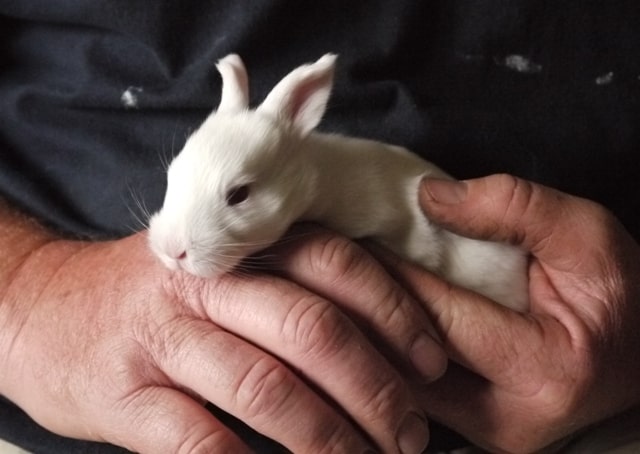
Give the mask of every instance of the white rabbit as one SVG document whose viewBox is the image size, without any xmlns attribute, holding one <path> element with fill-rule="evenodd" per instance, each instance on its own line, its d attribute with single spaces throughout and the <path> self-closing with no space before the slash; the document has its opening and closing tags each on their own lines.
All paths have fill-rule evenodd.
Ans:
<svg viewBox="0 0 640 454">
<path fill-rule="evenodd" d="M 336 55 L 327 54 L 314 63 L 296 68 L 277 84 L 258 108 L 250 110 L 248 104 L 248 80 L 244 65 L 238 55 L 230 55 L 217 62 L 223 85 L 220 105 L 189 138 L 168 169 L 168 185 L 162 209 L 151 218 L 149 234 L 151 248 L 167 267 L 206 277 L 230 271 L 244 258 L 277 241 L 295 221 L 314 221 L 352 238 L 372 238 L 399 254 L 437 273 L 452 283 L 471 289 L 513 309 L 524 311 L 528 307 L 527 256 L 516 247 L 464 238 L 437 227 L 425 217 L 418 205 L 418 185 L 424 176 L 451 178 L 441 170 L 402 148 L 374 141 L 313 132 L 324 114 L 332 86 Z"/>
</svg>

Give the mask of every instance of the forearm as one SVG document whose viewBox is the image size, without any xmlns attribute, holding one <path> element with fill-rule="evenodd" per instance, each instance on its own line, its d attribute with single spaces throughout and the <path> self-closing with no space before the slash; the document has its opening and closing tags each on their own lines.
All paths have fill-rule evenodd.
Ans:
<svg viewBox="0 0 640 454">
<path fill-rule="evenodd" d="M 29 276 L 21 271 L 32 256 L 56 238 L 34 220 L 13 207 L 7 201 L 0 197 L 0 262 L 0 370 L 7 372 L 13 369 L 10 359 L 16 337 L 23 323 L 28 318 L 30 298 L 17 298 L 18 293 L 25 296 L 33 292 L 37 292 L 41 290 L 40 280 L 33 275 Z M 0 378 L 0 394 L 7 395 L 10 387 L 9 382 L 9 373 L 1 373 Z M 16 289 L 23 289 L 19 293 Z"/>
<path fill-rule="evenodd" d="M 0 257 L 0 305 L 1 305 L 12 278 L 25 260 L 35 251 L 47 243 L 55 239 L 53 235 L 35 221 L 13 207 L 0 196 L 0 249 L 2 253 Z"/>
</svg>

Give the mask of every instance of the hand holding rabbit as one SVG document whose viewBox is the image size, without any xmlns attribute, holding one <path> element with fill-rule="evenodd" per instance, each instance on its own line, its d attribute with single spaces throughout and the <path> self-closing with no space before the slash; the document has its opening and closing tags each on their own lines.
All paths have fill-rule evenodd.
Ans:
<svg viewBox="0 0 640 454">
<path fill-rule="evenodd" d="M 519 314 L 492 304 L 486 299 L 449 285 L 416 267 L 388 257 L 389 268 L 402 283 L 420 298 L 434 321 L 452 361 L 461 365 L 451 364 L 447 372 L 438 382 L 422 388 L 422 403 L 427 413 L 491 452 L 534 452 L 585 427 L 640 403 L 640 369 L 638 365 L 640 312 L 637 307 L 640 296 L 640 247 L 611 213 L 596 203 L 506 175 L 499 175 L 458 183 L 432 179 L 422 188 L 421 195 L 422 205 L 431 218 L 451 230 L 477 238 L 512 242 L 532 253 L 529 269 L 531 310 L 526 314 Z"/>
</svg>

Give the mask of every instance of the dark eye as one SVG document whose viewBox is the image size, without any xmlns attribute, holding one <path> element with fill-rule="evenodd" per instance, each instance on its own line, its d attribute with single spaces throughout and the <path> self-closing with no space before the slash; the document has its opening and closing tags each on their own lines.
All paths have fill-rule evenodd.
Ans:
<svg viewBox="0 0 640 454">
<path fill-rule="evenodd" d="M 226 201 L 229 206 L 237 205 L 243 202 L 248 198 L 250 193 L 250 189 L 249 185 L 242 185 L 231 188 L 233 189 L 229 190 L 226 196 Z"/>
</svg>

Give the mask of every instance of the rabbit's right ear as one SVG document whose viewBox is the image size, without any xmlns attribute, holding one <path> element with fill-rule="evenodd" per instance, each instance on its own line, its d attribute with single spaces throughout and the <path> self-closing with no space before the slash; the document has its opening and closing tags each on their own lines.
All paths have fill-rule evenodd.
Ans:
<svg viewBox="0 0 640 454">
<path fill-rule="evenodd" d="M 248 77 L 245 67 L 240 57 L 235 54 L 231 54 L 219 60 L 216 66 L 222 77 L 222 91 L 221 100 L 217 111 L 222 112 L 238 112 L 248 108 L 249 100 Z"/>
<path fill-rule="evenodd" d="M 268 114 L 295 127 L 302 135 L 306 135 L 318 125 L 325 111 L 333 83 L 336 55 L 327 53 L 314 63 L 301 66 L 295 69 L 283 78 L 272 90 L 257 110 Z"/>
</svg>

